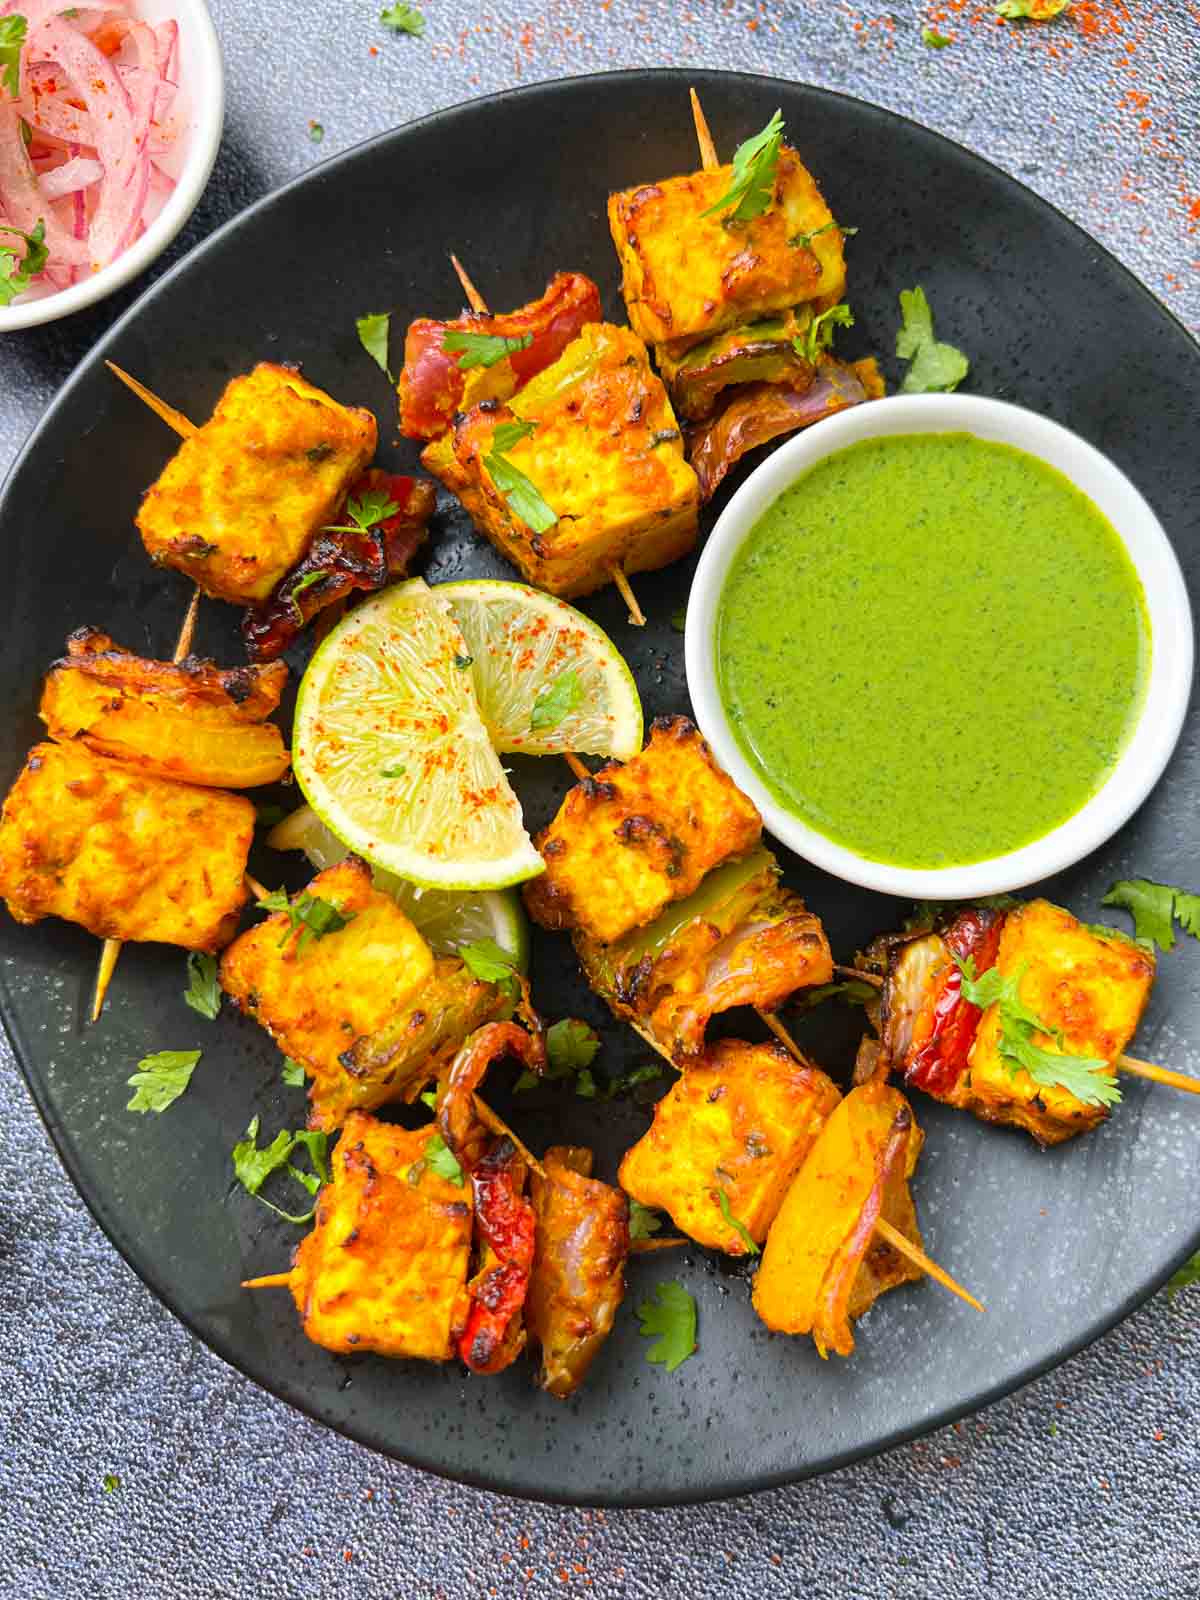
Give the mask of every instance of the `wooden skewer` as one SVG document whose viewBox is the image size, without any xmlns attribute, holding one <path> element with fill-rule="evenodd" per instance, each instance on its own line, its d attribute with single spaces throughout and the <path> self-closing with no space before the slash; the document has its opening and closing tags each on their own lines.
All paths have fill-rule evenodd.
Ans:
<svg viewBox="0 0 1200 1600">
<path fill-rule="evenodd" d="M 813 1064 L 805 1056 L 781 1021 L 771 1012 L 755 1007 L 756 1012 L 760 1019 L 780 1041 L 798 1063 L 808 1066 Z"/>
<path fill-rule="evenodd" d="M 707 171 L 715 169 L 720 163 L 712 136 L 696 90 L 692 87 L 689 91 L 696 135 L 700 153 L 702 169 Z"/>
<path fill-rule="evenodd" d="M 564 754 L 564 759 L 577 779 L 585 780 L 591 776 L 590 771 L 576 755 L 568 752 Z"/>
<path fill-rule="evenodd" d="M 875 1232 L 914 1264 L 944 1287 L 981 1313 L 985 1311 L 984 1306 L 917 1246 L 885 1219 L 881 1217 L 875 1222 Z"/>
<path fill-rule="evenodd" d="M 268 897 L 270 893 L 265 887 L 247 872 L 243 876 L 244 882 L 256 900 L 260 901 Z"/>
<path fill-rule="evenodd" d="M 525 1163 L 543 1179 L 546 1175 L 544 1167 L 513 1131 L 482 1099 L 479 1095 L 474 1094 L 474 1103 L 481 1120 L 490 1131 L 500 1137 L 506 1137 L 511 1141 Z"/>
<path fill-rule="evenodd" d="M 265 1275 L 247 1280 L 242 1280 L 240 1287 L 248 1289 L 256 1289 L 280 1287 L 286 1287 L 290 1285 L 292 1271 Z"/>
<path fill-rule="evenodd" d="M 627 576 L 619 565 L 609 569 L 610 575 L 628 607 L 630 624 L 644 627 L 646 619 L 638 603 Z M 489 310 L 487 303 L 474 284 L 457 256 L 451 252 L 450 260 L 471 309 L 477 314 L 486 315 Z"/>
<path fill-rule="evenodd" d="M 190 438 L 199 432 L 199 428 L 180 412 L 165 402 L 128 373 L 111 361 L 105 361 L 109 370 L 180 436 L 184 438 Z"/>
</svg>

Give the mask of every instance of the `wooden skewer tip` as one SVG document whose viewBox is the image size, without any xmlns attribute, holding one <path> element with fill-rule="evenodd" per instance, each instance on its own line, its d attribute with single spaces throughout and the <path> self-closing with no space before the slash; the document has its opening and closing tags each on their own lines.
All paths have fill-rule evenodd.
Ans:
<svg viewBox="0 0 1200 1600">
<path fill-rule="evenodd" d="M 107 993 L 122 947 L 122 941 L 115 939 L 105 939 L 103 943 L 96 976 L 90 1019 L 94 1023 L 100 1018 Z"/>
<path fill-rule="evenodd" d="M 160 398 L 131 375 L 111 361 L 105 361 L 109 370 L 181 437 L 186 439 L 195 435 L 200 430 L 188 418 Z"/>
<path fill-rule="evenodd" d="M 482 1099 L 479 1095 L 475 1093 L 474 1098 L 476 1108 L 481 1120 L 496 1136 L 508 1138 L 528 1167 L 544 1179 L 546 1175 L 544 1167 L 511 1129 Z"/>
<path fill-rule="evenodd" d="M 451 263 L 466 296 L 470 309 L 478 314 L 488 314 L 488 305 L 473 283 L 459 259 L 455 254 L 451 253 L 450 258 Z"/>
<path fill-rule="evenodd" d="M 773 1013 L 759 1008 L 755 1008 L 760 1019 L 780 1041 L 799 1064 L 807 1066 L 811 1064 L 782 1022 Z"/>
<path fill-rule="evenodd" d="M 692 87 L 689 92 L 698 146 L 703 170 L 713 170 L 721 164 L 696 90 Z"/>
<path fill-rule="evenodd" d="M 290 1271 L 266 1275 L 242 1281 L 240 1286 L 245 1289 L 258 1289 L 290 1286 L 292 1275 Z"/>
<path fill-rule="evenodd" d="M 201 591 L 198 584 L 193 593 L 179 633 L 172 660 L 177 664 L 185 659 L 191 652 L 198 616 Z"/>
<path fill-rule="evenodd" d="M 611 577 L 627 606 L 629 614 L 628 620 L 631 625 L 640 627 L 646 625 L 646 618 L 638 602 L 624 569 L 619 566 L 611 568 Z"/>
<path fill-rule="evenodd" d="M 885 1219 L 881 1217 L 875 1223 L 875 1232 L 922 1271 L 979 1312 L 984 1313 L 985 1309 L 983 1305 L 908 1238 Z"/>
<path fill-rule="evenodd" d="M 564 754 L 564 759 L 575 777 L 581 781 L 588 778 L 592 775 L 584 763 L 573 753 L 568 752 Z"/>
<path fill-rule="evenodd" d="M 245 884 L 256 900 L 260 901 L 268 897 L 270 892 L 247 871 L 243 876 Z"/>
</svg>

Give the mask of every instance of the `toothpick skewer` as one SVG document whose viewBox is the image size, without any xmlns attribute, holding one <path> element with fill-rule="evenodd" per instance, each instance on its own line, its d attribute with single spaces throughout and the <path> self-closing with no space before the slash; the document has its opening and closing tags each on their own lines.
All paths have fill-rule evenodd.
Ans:
<svg viewBox="0 0 1200 1600">
<path fill-rule="evenodd" d="M 474 1098 L 475 1107 L 480 1119 L 492 1133 L 510 1140 L 525 1163 L 543 1179 L 546 1175 L 543 1166 L 505 1122 L 485 1103 L 479 1095 L 475 1093 Z"/>
<path fill-rule="evenodd" d="M 579 758 L 574 753 L 564 753 L 564 759 L 577 779 L 584 780 L 591 776 L 589 770 Z"/>
<path fill-rule="evenodd" d="M 644 627 L 646 620 L 624 571 L 618 564 L 609 569 L 610 576 L 628 607 L 630 624 Z M 466 296 L 470 309 L 477 314 L 486 315 L 489 309 L 487 303 L 474 284 L 457 256 L 451 253 L 450 261 Z"/>
<path fill-rule="evenodd" d="M 884 1218 L 880 1217 L 875 1222 L 875 1233 L 937 1282 L 981 1313 L 985 1311 L 984 1306 L 909 1239 Z"/>
<path fill-rule="evenodd" d="M 760 1019 L 781 1042 L 797 1062 L 803 1065 L 811 1065 L 781 1021 L 771 1012 L 755 1007 L 756 1012 Z"/>
<path fill-rule="evenodd" d="M 260 901 L 268 897 L 270 892 L 247 871 L 243 876 L 244 882 L 256 900 Z"/>
<path fill-rule="evenodd" d="M 193 437 L 200 430 L 188 418 L 165 402 L 128 373 L 111 361 L 105 361 L 109 370 L 182 438 Z"/>
<path fill-rule="evenodd" d="M 265 1275 L 247 1280 L 242 1280 L 240 1287 L 248 1289 L 256 1289 L 280 1287 L 286 1287 L 290 1285 L 292 1273 L 288 1271 Z"/>
<path fill-rule="evenodd" d="M 700 153 L 702 170 L 713 170 L 721 164 L 697 93 L 693 86 L 689 91 L 697 141 Z"/>
</svg>

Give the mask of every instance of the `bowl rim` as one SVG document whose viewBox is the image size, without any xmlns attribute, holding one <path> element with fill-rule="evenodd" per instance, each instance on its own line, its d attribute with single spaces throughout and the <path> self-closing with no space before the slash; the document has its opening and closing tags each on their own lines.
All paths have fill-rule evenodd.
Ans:
<svg viewBox="0 0 1200 1600">
<path fill-rule="evenodd" d="M 50 323 L 99 302 L 141 273 L 168 247 L 192 215 L 207 184 L 218 154 L 224 123 L 225 90 L 224 65 L 218 37 L 205 0 L 172 0 L 171 8 L 181 26 L 189 28 L 195 56 L 194 83 L 188 85 L 193 117 L 188 151 L 180 177 L 158 216 L 140 237 L 109 264 L 85 280 L 35 300 L 0 309 L 0 335 Z"/>
<path fill-rule="evenodd" d="M 902 898 L 955 900 L 1019 889 L 1071 866 L 1110 838 L 1145 800 L 1164 770 L 1181 734 L 1191 693 L 1194 650 L 1193 621 L 1184 578 L 1172 544 L 1152 508 L 1125 473 L 1092 444 L 1062 424 L 1014 403 L 971 395 L 931 394 L 892 397 L 850 408 L 791 438 L 749 475 L 720 514 L 696 567 L 685 624 L 685 668 L 696 719 L 719 763 L 758 806 L 768 831 L 801 857 L 844 881 Z M 1142 584 L 1150 624 L 1151 665 L 1141 712 L 1113 772 L 1081 809 L 1042 837 L 1001 856 L 945 868 L 911 868 L 873 860 L 817 832 L 782 805 L 744 753 L 734 734 L 716 685 L 716 609 L 730 563 L 767 507 L 814 464 L 859 441 L 898 434 L 964 432 L 985 440 L 1011 444 L 1055 468 L 1095 503 L 1116 530 Z"/>
</svg>

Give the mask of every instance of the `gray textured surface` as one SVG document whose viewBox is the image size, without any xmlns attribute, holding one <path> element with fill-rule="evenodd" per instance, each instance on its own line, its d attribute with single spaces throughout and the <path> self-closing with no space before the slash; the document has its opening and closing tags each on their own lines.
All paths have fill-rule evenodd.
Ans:
<svg viewBox="0 0 1200 1600">
<path fill-rule="evenodd" d="M 1200 1544 L 1194 1520 L 1200 1296 L 1157 1300 L 1091 1350 L 983 1416 L 825 1481 L 723 1505 L 664 1513 L 592 1514 L 525 1506 L 439 1482 L 380 1459 L 307 1423 L 233 1374 L 182 1331 L 116 1258 L 64 1181 L 7 1054 L 0 1063 L 9 1109 L 0 1133 L 7 1182 L 0 1203 L 0 1332 L 10 1374 L 0 1404 L 5 1440 L 0 1476 L 5 1535 L 0 1592 L 30 1596 L 467 1596 L 558 1593 L 575 1586 L 604 1594 L 948 1596 L 1200 1596 Z M 435 0 L 424 42 L 384 34 L 371 4 L 330 8 L 305 0 L 283 12 L 226 0 L 215 8 L 229 63 L 228 132 L 211 188 L 178 251 L 268 189 L 371 132 L 477 93 L 572 72 L 631 65 L 700 63 L 791 75 L 848 91 L 909 114 L 979 150 L 1059 204 L 1117 253 L 1194 331 L 1200 328 L 1200 220 L 1189 213 L 1199 194 L 1195 7 L 1082 4 L 1049 28 L 1000 29 L 972 3 L 858 13 L 848 4 L 546 5 L 481 12 Z M 9 338 L 0 348 L 0 463 L 5 466 L 65 374 L 132 294 L 64 324 Z M 920 25 L 931 20 L 955 42 L 939 52 L 920 44 Z M 327 128 L 319 150 L 307 138 L 310 118 Z"/>
</svg>

